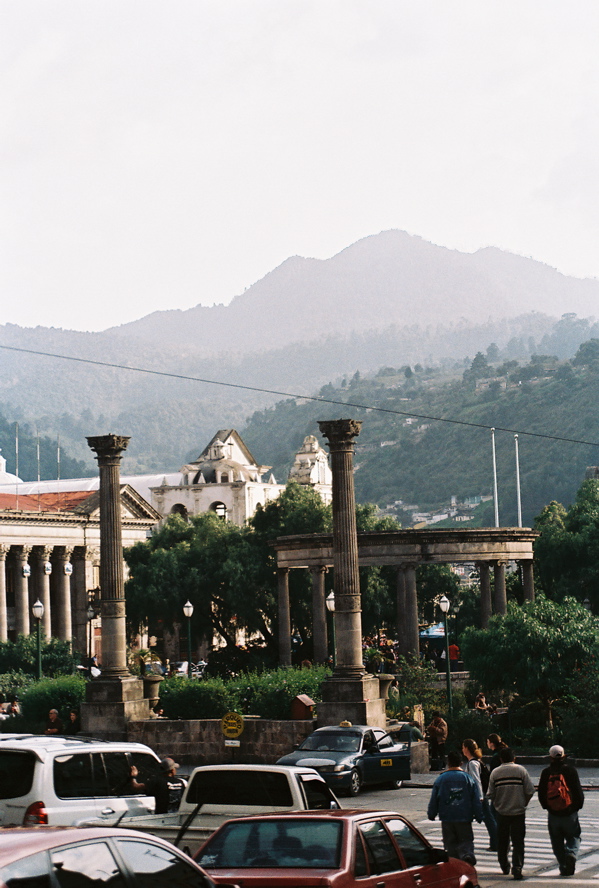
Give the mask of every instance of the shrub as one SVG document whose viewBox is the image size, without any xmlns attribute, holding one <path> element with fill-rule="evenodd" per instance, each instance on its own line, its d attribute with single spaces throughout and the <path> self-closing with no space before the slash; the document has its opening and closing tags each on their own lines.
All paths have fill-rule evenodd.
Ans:
<svg viewBox="0 0 599 888">
<path fill-rule="evenodd" d="M 164 715 L 171 719 L 208 719 L 220 718 L 228 711 L 235 708 L 235 702 L 222 679 L 212 678 L 201 680 L 189 679 L 185 677 L 172 677 L 162 682 L 160 688 L 160 703 L 164 710 Z"/>
<path fill-rule="evenodd" d="M 236 701 L 237 709 L 243 714 L 260 716 L 264 718 L 285 720 L 291 718 L 291 703 L 298 694 L 306 694 L 317 704 L 322 699 L 321 685 L 330 673 L 330 668 L 322 666 L 316 666 L 309 668 L 281 668 L 269 673 L 249 673 L 229 681 L 227 685 Z"/>
<path fill-rule="evenodd" d="M 71 708 L 78 709 L 85 698 L 86 683 L 84 679 L 76 675 L 60 676 L 53 679 L 43 679 L 30 685 L 21 695 L 21 701 L 22 715 L 28 724 L 36 724 L 39 730 L 43 730 L 47 719 L 49 710 L 53 708 L 57 709 L 64 724 Z"/>
<path fill-rule="evenodd" d="M 0 673 L 5 673 L 11 671 L 20 671 L 35 676 L 37 668 L 37 643 L 35 635 L 19 635 L 16 642 L 0 642 Z M 52 638 L 47 642 L 42 638 L 42 671 L 45 676 L 68 675 L 73 673 L 79 660 L 79 655 L 71 652 L 70 642 Z"/>
</svg>

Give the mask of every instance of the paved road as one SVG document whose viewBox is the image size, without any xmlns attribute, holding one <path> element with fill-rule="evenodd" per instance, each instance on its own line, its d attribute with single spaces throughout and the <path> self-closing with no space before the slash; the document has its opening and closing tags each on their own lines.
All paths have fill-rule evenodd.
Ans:
<svg viewBox="0 0 599 888">
<path fill-rule="evenodd" d="M 552 853 L 546 825 L 546 814 L 541 808 L 535 796 L 529 806 L 527 813 L 527 829 L 524 872 L 527 885 L 531 888 L 550 888 L 556 884 L 599 888 L 599 769 L 579 769 L 582 784 L 585 789 L 585 805 L 580 815 L 582 830 L 582 843 L 576 875 L 567 879 L 560 877 L 556 862 Z M 386 790 L 365 790 L 355 799 L 341 798 L 341 806 L 373 809 L 396 810 L 408 817 L 429 839 L 435 846 L 442 847 L 441 828 L 439 821 L 431 822 L 426 817 L 426 809 L 430 795 L 430 788 L 436 775 L 414 775 L 414 780 L 398 791 Z M 478 859 L 477 867 L 481 888 L 491 888 L 513 883 L 512 877 L 501 874 L 495 854 L 485 850 L 488 846 L 488 835 L 483 825 L 474 824 L 475 846 Z M 531 766 L 527 768 L 536 786 L 542 768 L 538 766 Z"/>
</svg>

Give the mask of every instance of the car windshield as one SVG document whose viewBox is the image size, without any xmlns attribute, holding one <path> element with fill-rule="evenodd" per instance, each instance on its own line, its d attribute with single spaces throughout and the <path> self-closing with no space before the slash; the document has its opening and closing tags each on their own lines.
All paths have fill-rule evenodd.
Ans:
<svg viewBox="0 0 599 888">
<path fill-rule="evenodd" d="M 267 821 L 232 822 L 226 825 L 205 844 L 197 860 L 199 865 L 209 869 L 285 868 L 301 869 L 312 868 L 339 868 L 343 823 L 317 819 L 295 820 L 271 819 Z"/>
<path fill-rule="evenodd" d="M 302 751 L 306 750 L 315 751 L 328 751 L 359 752 L 362 734 L 355 732 L 340 733 L 334 732 L 316 731 L 304 740 L 300 747 Z"/>
</svg>

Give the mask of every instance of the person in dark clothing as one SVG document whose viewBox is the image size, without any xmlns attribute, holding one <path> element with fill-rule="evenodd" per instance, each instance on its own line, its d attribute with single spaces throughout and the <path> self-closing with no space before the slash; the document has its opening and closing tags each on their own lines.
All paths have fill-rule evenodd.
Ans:
<svg viewBox="0 0 599 888">
<path fill-rule="evenodd" d="M 493 753 L 489 765 L 490 771 L 502 764 L 499 750 L 507 748 L 507 745 L 497 733 L 491 733 L 487 739 L 487 748 Z"/>
<path fill-rule="evenodd" d="M 46 728 L 44 733 L 49 735 L 63 734 L 63 724 L 59 717 L 59 712 L 55 709 L 50 709 Z"/>
<path fill-rule="evenodd" d="M 78 734 L 81 730 L 79 715 L 77 710 L 73 709 L 69 711 L 69 716 L 66 728 L 66 734 L 71 735 Z"/>
<path fill-rule="evenodd" d="M 584 796 L 576 768 L 566 763 L 564 748 L 555 744 L 549 751 L 550 763 L 541 773 L 538 789 L 538 797 L 541 805 L 548 813 L 548 829 L 553 851 L 557 859 L 561 876 L 569 876 L 575 874 L 576 860 L 579 852 L 581 831 L 578 814 L 584 803 Z M 562 788 L 564 780 L 567 788 Z"/>
<path fill-rule="evenodd" d="M 134 790 L 144 792 L 148 795 L 153 796 L 155 800 L 155 809 L 154 813 L 159 814 L 170 813 L 178 811 L 181 800 L 186 784 L 184 780 L 176 775 L 176 771 L 180 766 L 171 758 L 166 758 L 161 763 L 162 774 L 155 777 L 151 777 L 142 784 L 135 779 L 140 775 L 136 766 L 131 766 L 131 784 Z"/>
</svg>

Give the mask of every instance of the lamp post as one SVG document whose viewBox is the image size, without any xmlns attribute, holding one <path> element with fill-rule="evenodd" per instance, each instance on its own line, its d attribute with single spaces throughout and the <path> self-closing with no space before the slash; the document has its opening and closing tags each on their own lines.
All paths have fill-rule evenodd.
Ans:
<svg viewBox="0 0 599 888">
<path fill-rule="evenodd" d="M 36 630 L 37 640 L 37 678 L 39 681 L 42 677 L 41 644 L 40 626 L 44 613 L 44 605 L 38 598 L 32 607 L 32 613 L 37 622 Z"/>
<path fill-rule="evenodd" d="M 592 606 L 590 601 L 588 597 L 586 597 L 582 603 L 584 608 L 585 608 L 590 614 L 592 610 Z"/>
<path fill-rule="evenodd" d="M 336 668 L 336 642 L 335 619 L 335 595 L 333 591 L 331 591 L 325 600 L 327 610 L 331 615 L 332 637 L 333 668 Z"/>
<path fill-rule="evenodd" d="M 94 608 L 90 602 L 87 609 L 86 613 L 88 624 L 88 648 L 89 674 L 91 678 L 92 643 L 92 622 L 96 615 Z"/>
<path fill-rule="evenodd" d="M 188 637 L 188 678 L 192 678 L 191 667 L 191 617 L 193 616 L 194 608 L 192 604 L 188 599 L 183 607 L 184 614 L 187 619 Z"/>
<path fill-rule="evenodd" d="M 450 607 L 450 603 L 447 597 L 443 595 L 439 602 L 439 606 L 443 614 L 444 622 L 445 639 L 446 669 L 447 696 L 449 716 L 453 717 L 452 691 L 450 670 L 449 651 L 448 624 L 448 612 Z"/>
</svg>

